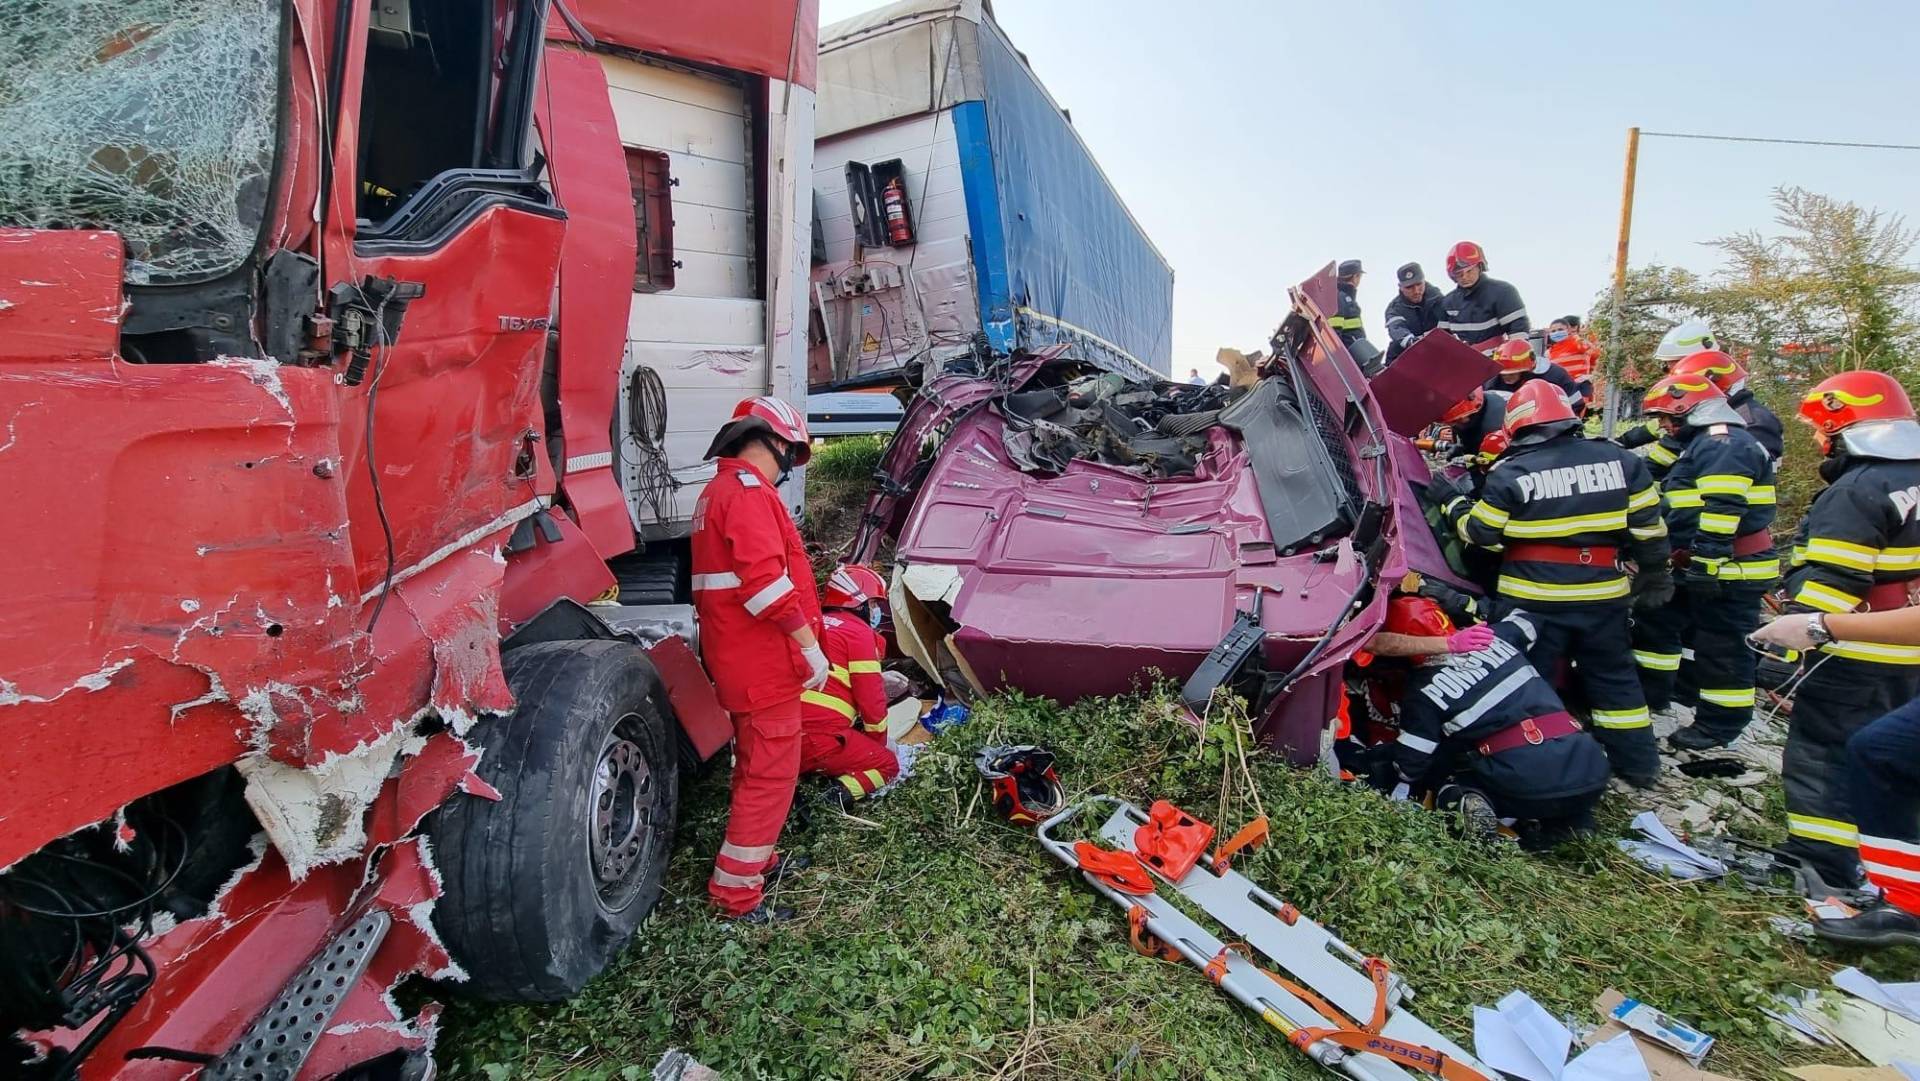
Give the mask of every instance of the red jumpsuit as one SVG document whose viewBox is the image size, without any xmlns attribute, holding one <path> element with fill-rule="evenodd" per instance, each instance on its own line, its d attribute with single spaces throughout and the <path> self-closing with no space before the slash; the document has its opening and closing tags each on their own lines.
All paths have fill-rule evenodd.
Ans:
<svg viewBox="0 0 1920 1081">
<path fill-rule="evenodd" d="M 796 528 L 773 484 L 741 458 L 722 457 L 695 510 L 692 540 L 692 591 L 701 627 L 702 653 L 721 705 L 731 713 L 735 735 L 729 818 L 708 888 L 713 902 L 732 915 L 746 913 L 760 904 L 766 871 L 795 794 L 801 758 L 800 698 L 809 669 L 790 633 L 805 625 L 820 629 L 820 608 L 809 561 Z"/>
<path fill-rule="evenodd" d="M 856 799 L 867 795 L 897 777 L 900 765 L 886 742 L 886 716 L 888 705 L 882 685 L 878 635 L 865 623 L 838 612 L 824 615 L 823 648 L 830 665 L 829 681 L 821 690 L 804 692 L 801 697 L 802 741 L 801 773 L 833 776 Z"/>
</svg>

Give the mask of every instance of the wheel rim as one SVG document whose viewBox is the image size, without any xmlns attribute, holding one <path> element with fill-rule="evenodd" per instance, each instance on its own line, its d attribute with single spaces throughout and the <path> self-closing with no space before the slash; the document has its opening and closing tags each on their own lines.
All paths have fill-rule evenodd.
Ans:
<svg viewBox="0 0 1920 1081">
<path fill-rule="evenodd" d="M 614 726 L 597 759 L 590 796 L 591 820 L 588 842 L 589 860 L 602 906 L 614 913 L 630 904 L 639 891 L 656 832 L 653 820 L 654 772 L 639 744 L 632 738 L 640 719 L 631 713 Z"/>
</svg>

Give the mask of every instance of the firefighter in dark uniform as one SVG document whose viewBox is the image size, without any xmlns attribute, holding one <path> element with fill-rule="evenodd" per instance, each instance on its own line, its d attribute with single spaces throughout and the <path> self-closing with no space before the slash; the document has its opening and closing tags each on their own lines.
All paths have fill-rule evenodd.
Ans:
<svg viewBox="0 0 1920 1081">
<path fill-rule="evenodd" d="M 1436 482 L 1428 496 L 1442 501 L 1449 520 L 1469 544 L 1502 551 L 1503 565 L 1496 585 L 1500 598 L 1530 613 L 1539 635 L 1528 652 L 1535 668 L 1552 677 L 1563 659 L 1574 661 L 1591 707 L 1591 722 L 1618 776 L 1638 787 L 1652 786 L 1658 776 L 1659 758 L 1642 689 L 1630 663 L 1629 608 L 1664 606 L 1673 593 L 1666 526 L 1661 516 L 1659 492 L 1639 458 L 1607 442 L 1583 439 L 1579 420 L 1562 392 L 1551 383 L 1537 379 L 1522 386 L 1507 402 L 1506 428 L 1513 444 L 1492 468 L 1479 501 L 1446 491 L 1447 481 Z M 1628 557 L 1639 567 L 1631 582 L 1621 563 Z"/>
<path fill-rule="evenodd" d="M 1489 834 L 1499 818 L 1517 819 L 1523 847 L 1542 849 L 1593 827 L 1592 811 L 1608 780 L 1606 753 L 1564 708 L 1559 697 L 1526 659 L 1539 633 L 1533 616 L 1517 609 L 1492 625 L 1493 639 L 1474 652 L 1440 651 L 1412 657 L 1413 669 L 1401 698 L 1393 760 L 1398 782 L 1407 784 L 1413 797 L 1435 792 L 1437 805 L 1458 804 L 1463 816 Z M 1427 596 L 1397 595 L 1390 600 L 1383 631 L 1443 643 L 1456 633 L 1451 616 Z M 1450 800 L 1443 793 L 1456 778 L 1466 791 Z M 1475 811 L 1475 795 L 1484 793 L 1492 813 Z"/>
<path fill-rule="evenodd" d="M 1559 388 L 1577 415 L 1582 414 L 1586 404 L 1582 388 L 1562 367 L 1537 355 L 1528 341 L 1518 338 L 1502 342 L 1490 354 L 1501 369 L 1483 385 L 1488 392 L 1502 391 L 1512 393 L 1530 381 L 1543 380 Z"/>
<path fill-rule="evenodd" d="M 1363 267 L 1360 260 L 1344 260 L 1337 267 L 1338 312 L 1328 320 L 1329 325 L 1337 332 L 1355 361 L 1369 377 L 1382 369 L 1381 352 L 1366 338 L 1360 307 L 1357 300 L 1357 289 L 1363 274 Z"/>
<path fill-rule="evenodd" d="M 1471 454 L 1477 452 L 1490 434 L 1503 431 L 1504 425 L 1507 394 L 1476 387 L 1469 396 L 1448 409 L 1441 417 L 1441 423 L 1452 430 L 1455 453 Z"/>
<path fill-rule="evenodd" d="M 1695 708 L 1694 722 L 1669 738 L 1676 750 L 1703 750 L 1732 743 L 1750 722 L 1755 700 L 1755 656 L 1745 640 L 1757 627 L 1762 597 L 1779 577 L 1780 565 L 1769 530 L 1776 512 L 1773 462 L 1718 387 L 1702 375 L 1671 375 L 1655 384 L 1643 405 L 1684 449 L 1662 483 L 1669 540 L 1680 575 L 1676 598 L 1665 607 L 1640 614 L 1634 625 L 1634 656 L 1650 708 L 1663 711 L 1678 697 Z"/>
<path fill-rule="evenodd" d="M 1530 330 L 1529 318 L 1518 290 L 1509 283 L 1486 276 L 1487 263 L 1484 251 L 1476 243 L 1463 241 L 1453 246 L 1446 258 L 1447 275 L 1457 286 L 1443 299 L 1440 326 L 1468 344 L 1478 348 L 1491 345 L 1504 338 L 1523 335 Z"/>
<path fill-rule="evenodd" d="M 1384 311 L 1387 340 L 1386 363 L 1390 365 L 1396 357 L 1426 333 L 1439 327 L 1443 295 L 1440 290 L 1428 284 L 1419 263 L 1407 263 L 1396 270 L 1397 294 Z"/>
<path fill-rule="evenodd" d="M 1815 386 L 1800 405 L 1799 417 L 1813 426 L 1825 458 L 1819 471 L 1828 484 L 1815 498 L 1802 523 L 1787 588 L 1788 612 L 1878 611 L 1912 606 L 1920 586 L 1920 427 L 1906 392 L 1893 377 L 1870 370 L 1837 374 Z M 1910 701 L 1920 689 L 1920 646 L 1848 640 L 1828 642 L 1806 660 L 1807 670 L 1795 692 L 1783 772 L 1788 812 L 1788 851 L 1802 858 L 1829 886 L 1852 887 L 1859 879 L 1857 826 L 1846 792 L 1848 738 L 1869 722 Z"/>
<path fill-rule="evenodd" d="M 1784 455 L 1784 433 L 1781 420 L 1748 389 L 1748 372 L 1733 358 L 1720 350 L 1709 349 L 1693 352 L 1675 363 L 1670 374 L 1703 376 L 1717 385 L 1745 423 L 1748 432 L 1766 451 L 1776 468 Z M 1630 449 L 1650 443 L 1656 444 L 1648 456 L 1649 467 L 1659 479 L 1678 457 L 1681 447 L 1671 439 L 1663 438 L 1664 429 L 1656 417 L 1629 429 L 1616 439 L 1617 444 Z"/>
</svg>

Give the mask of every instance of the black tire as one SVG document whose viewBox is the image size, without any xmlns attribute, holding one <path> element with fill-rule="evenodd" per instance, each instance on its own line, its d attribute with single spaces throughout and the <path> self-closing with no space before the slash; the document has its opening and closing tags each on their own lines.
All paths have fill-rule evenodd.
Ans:
<svg viewBox="0 0 1920 1081">
<path fill-rule="evenodd" d="M 478 725 L 467 738 L 486 750 L 476 771 L 502 794 L 499 802 L 459 795 L 435 813 L 427 829 L 445 889 L 432 917 L 454 959 L 470 977 L 459 987 L 464 994 L 493 1001 L 558 1001 L 576 993 L 611 961 L 658 901 L 672 841 L 678 793 L 676 727 L 656 670 L 639 647 L 618 640 L 533 643 L 503 655 L 504 674 L 520 705 L 510 716 Z"/>
</svg>

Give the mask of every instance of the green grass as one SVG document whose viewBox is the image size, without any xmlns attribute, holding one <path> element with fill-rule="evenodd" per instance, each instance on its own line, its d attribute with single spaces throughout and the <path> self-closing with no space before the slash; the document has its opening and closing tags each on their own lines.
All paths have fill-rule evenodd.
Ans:
<svg viewBox="0 0 1920 1081">
<path fill-rule="evenodd" d="M 816 446 L 808 465 L 808 477 L 831 483 L 854 482 L 863 485 L 868 483 L 886 448 L 890 437 L 886 435 L 862 435 L 840 437 L 827 440 Z"/>
<path fill-rule="evenodd" d="M 535 1008 L 454 1004 L 440 1048 L 448 1077 L 621 1078 L 640 1076 L 668 1045 L 686 1048 L 730 1078 L 1302 1078 L 1327 1076 L 1191 970 L 1133 954 L 1120 913 L 1044 854 L 1027 831 L 1000 822 L 984 802 L 970 754 L 983 743 L 1037 741 L 1056 749 L 1070 793 L 1109 792 L 1141 802 L 1165 796 L 1228 831 L 1261 809 L 1272 818 L 1274 842 L 1240 868 L 1364 950 L 1386 956 L 1420 994 L 1415 1012 L 1464 1044 L 1471 1036 L 1471 1008 L 1522 987 L 1552 1009 L 1590 1018 L 1589 1000 L 1608 985 L 1655 1003 L 1721 1038 L 1709 1066 L 1732 1077 L 1759 1077 L 1808 1055 L 1776 1041 L 1758 1010 L 1777 989 L 1822 983 L 1834 965 L 1769 932 L 1766 916 L 1795 911 L 1795 902 L 1718 885 L 1678 885 L 1646 874 L 1600 839 L 1539 858 L 1453 839 L 1436 816 L 1241 750 L 1247 736 L 1224 722 L 1199 735 L 1154 698 L 1092 701 L 1067 709 L 1023 698 L 996 699 L 926 752 L 909 784 L 852 818 L 827 813 L 783 845 L 812 853 L 817 865 L 781 893 L 803 918 L 782 928 L 734 928 L 708 915 L 702 885 L 724 821 L 725 769 L 692 783 L 665 902 L 633 948 L 575 1002 Z"/>
</svg>

